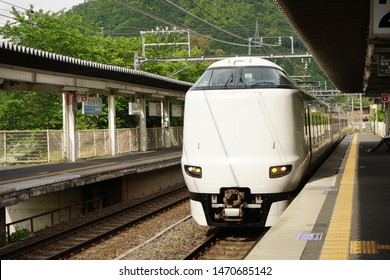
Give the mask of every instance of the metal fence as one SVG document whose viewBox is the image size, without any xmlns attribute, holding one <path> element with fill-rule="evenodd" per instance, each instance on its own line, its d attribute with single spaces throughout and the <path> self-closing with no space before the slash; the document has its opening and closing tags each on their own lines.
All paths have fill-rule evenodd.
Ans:
<svg viewBox="0 0 390 280">
<path fill-rule="evenodd" d="M 350 132 L 359 133 L 373 133 L 379 136 L 380 137 L 384 137 L 384 136 L 389 134 L 386 130 L 386 123 L 382 122 L 355 122 L 351 124 L 349 124 L 348 128 Z"/>
<path fill-rule="evenodd" d="M 63 131 L 57 130 L 34 130 L 30 131 L 0 131 L 0 165 L 31 163 L 36 163 L 59 162 L 65 160 L 64 155 L 64 136 Z M 108 156 L 111 154 L 110 149 L 110 142 L 108 129 L 100 130 L 81 130 L 77 131 L 78 146 L 78 157 L 84 159 L 93 157 Z M 117 154 L 140 151 L 140 133 L 139 129 L 128 128 L 130 129 L 116 129 L 117 145 Z M 163 129 L 159 128 L 151 128 L 147 130 L 148 151 L 164 147 Z M 171 127 L 169 130 L 169 140 L 171 146 L 182 146 L 183 127 Z"/>
<path fill-rule="evenodd" d="M 378 122 L 376 125 L 375 122 L 372 122 L 371 125 L 371 131 L 381 137 L 385 137 L 383 136 L 388 135 L 388 132 L 386 130 L 386 124 L 383 122 Z"/>
</svg>

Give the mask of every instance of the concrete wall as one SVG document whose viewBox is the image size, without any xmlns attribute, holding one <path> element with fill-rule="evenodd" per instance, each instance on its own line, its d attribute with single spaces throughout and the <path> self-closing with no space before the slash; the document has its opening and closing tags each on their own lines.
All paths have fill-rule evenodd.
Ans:
<svg viewBox="0 0 390 280">
<path fill-rule="evenodd" d="M 169 167 L 156 170 L 145 173 L 136 174 L 127 176 L 122 178 L 122 201 L 125 201 L 144 196 L 152 194 L 169 187 L 179 184 L 184 183 L 184 179 L 182 173 L 180 165 Z"/>
<path fill-rule="evenodd" d="M 30 231 L 36 231 L 87 213 L 118 203 L 159 192 L 161 190 L 185 182 L 182 175 L 180 165 L 176 165 L 159 169 L 112 179 L 78 187 L 63 190 L 30 198 L 15 205 L 7 207 L 5 213 L 7 224 L 44 213 L 52 211 L 55 213 L 33 219 L 32 224 L 30 219 L 26 221 L 10 226 L 10 233 L 14 232 L 18 229 L 26 229 Z"/>
<path fill-rule="evenodd" d="M 82 188 L 73 188 L 58 192 L 38 196 L 6 208 L 6 223 L 20 220 L 47 212 L 62 209 L 61 211 L 57 211 L 52 215 L 46 215 L 33 219 L 33 230 L 36 231 L 60 222 L 68 220 L 71 216 L 73 218 L 79 216 L 82 212 L 83 205 L 82 200 Z M 31 221 L 30 220 L 13 225 L 9 228 L 11 233 L 18 229 L 27 229 L 31 232 Z M 64 208 L 72 205 L 71 210 L 62 208 Z"/>
</svg>

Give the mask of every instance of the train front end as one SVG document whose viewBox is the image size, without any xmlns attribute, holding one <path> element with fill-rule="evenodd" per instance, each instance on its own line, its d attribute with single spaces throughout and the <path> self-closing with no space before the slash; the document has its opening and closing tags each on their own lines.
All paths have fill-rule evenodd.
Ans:
<svg viewBox="0 0 390 280">
<path fill-rule="evenodd" d="M 202 79 L 186 94 L 183 146 L 182 169 L 190 193 L 192 217 L 201 225 L 224 226 L 270 226 L 286 207 L 290 198 L 307 166 L 307 162 L 303 156 L 306 152 L 303 144 L 303 101 L 299 91 L 290 87 L 274 87 L 280 70 L 273 65 L 263 65 L 264 61 L 254 61 L 262 66 L 250 64 L 249 68 L 234 63 L 214 65 L 212 73 L 205 73 L 207 84 L 202 84 Z M 259 72 L 267 72 L 261 78 Z"/>
</svg>

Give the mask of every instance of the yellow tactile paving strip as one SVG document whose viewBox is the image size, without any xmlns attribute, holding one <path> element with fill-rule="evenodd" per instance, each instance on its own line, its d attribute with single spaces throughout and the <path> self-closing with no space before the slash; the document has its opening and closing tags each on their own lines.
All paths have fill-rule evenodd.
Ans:
<svg viewBox="0 0 390 280">
<path fill-rule="evenodd" d="M 357 135 L 355 134 L 351 144 L 350 150 L 343 175 L 340 183 L 340 187 L 335 206 L 326 237 L 321 253 L 320 258 L 322 260 L 349 260 L 349 251 L 352 213 L 352 205 L 356 167 L 356 161 L 358 146 Z"/>
<path fill-rule="evenodd" d="M 379 247 L 376 241 L 351 241 L 350 244 L 350 254 L 378 254 L 378 249 Z"/>
<path fill-rule="evenodd" d="M 379 250 L 390 250 L 390 245 L 387 245 L 379 244 L 375 241 L 351 241 L 350 244 L 350 254 L 379 254 Z"/>
</svg>

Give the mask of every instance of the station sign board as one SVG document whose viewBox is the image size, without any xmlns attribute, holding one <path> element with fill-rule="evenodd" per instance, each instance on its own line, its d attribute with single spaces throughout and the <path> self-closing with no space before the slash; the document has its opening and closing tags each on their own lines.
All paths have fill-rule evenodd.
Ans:
<svg viewBox="0 0 390 280">
<path fill-rule="evenodd" d="M 88 97 L 86 101 L 82 103 L 82 113 L 85 114 L 102 115 L 102 98 L 92 97 Z"/>
<path fill-rule="evenodd" d="M 86 102 L 88 98 L 88 94 L 78 94 L 77 97 L 77 103 Z"/>
<path fill-rule="evenodd" d="M 181 117 L 182 115 L 182 110 L 181 105 L 177 104 L 172 104 L 172 117 Z"/>
<path fill-rule="evenodd" d="M 371 6 L 371 34 L 372 36 L 381 37 L 390 37 L 390 0 L 371 0 L 372 5 Z"/>
<path fill-rule="evenodd" d="M 142 111 L 141 110 L 141 105 L 142 104 L 138 103 L 129 102 L 129 115 L 141 115 Z"/>
<path fill-rule="evenodd" d="M 149 116 L 161 116 L 161 102 L 158 103 L 154 102 L 149 102 Z"/>
</svg>

